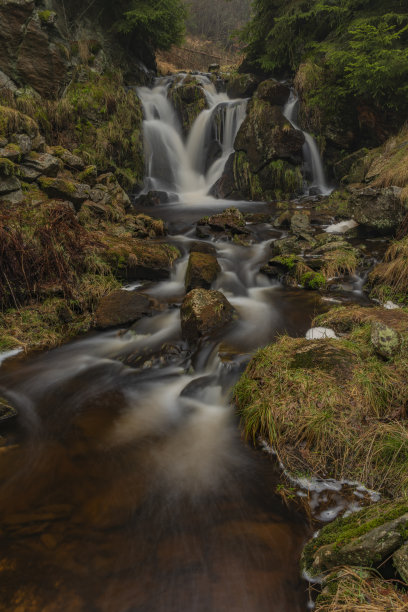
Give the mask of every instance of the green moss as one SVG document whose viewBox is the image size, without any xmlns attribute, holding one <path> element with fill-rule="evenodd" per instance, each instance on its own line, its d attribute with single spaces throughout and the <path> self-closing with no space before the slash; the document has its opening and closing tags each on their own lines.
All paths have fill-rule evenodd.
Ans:
<svg viewBox="0 0 408 612">
<path fill-rule="evenodd" d="M 286 256 L 280 255 L 276 256 L 270 260 L 271 265 L 276 264 L 280 265 L 284 267 L 289 271 L 290 271 L 294 270 L 295 266 L 299 262 L 299 258 L 295 255 L 291 254 Z"/>
<path fill-rule="evenodd" d="M 320 289 L 324 287 L 326 283 L 326 279 L 323 274 L 311 271 L 312 272 L 307 272 L 301 276 L 301 283 L 305 288 L 315 290 Z"/>
<path fill-rule="evenodd" d="M 337 519 L 332 523 L 324 527 L 319 533 L 318 537 L 310 541 L 306 546 L 303 552 L 302 559 L 302 564 L 310 570 L 313 564 L 314 556 L 319 548 L 326 545 L 333 544 L 337 546 L 341 546 L 355 539 L 364 535 L 373 529 L 397 518 L 408 512 L 408 500 L 403 499 L 395 502 L 389 502 L 377 504 L 361 510 L 345 518 L 341 518 Z"/>
<path fill-rule="evenodd" d="M 97 168 L 95 165 L 91 165 L 87 167 L 78 175 L 78 181 L 86 183 L 89 178 L 96 178 L 97 174 Z"/>
<path fill-rule="evenodd" d="M 38 15 L 42 23 L 47 24 L 51 23 L 55 15 L 55 12 L 49 10 L 39 11 Z"/>
<path fill-rule="evenodd" d="M 0 157 L 0 175 L 7 176 L 11 176 L 18 175 L 19 173 L 19 167 L 9 159 Z"/>
</svg>

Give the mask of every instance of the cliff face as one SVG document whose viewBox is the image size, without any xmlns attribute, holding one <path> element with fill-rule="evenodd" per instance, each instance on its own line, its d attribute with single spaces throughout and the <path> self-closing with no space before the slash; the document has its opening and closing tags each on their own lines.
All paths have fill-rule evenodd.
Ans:
<svg viewBox="0 0 408 612">
<path fill-rule="evenodd" d="M 0 88 L 16 89 L 28 86 L 45 98 L 58 98 L 71 79 L 76 68 L 85 62 L 100 72 L 110 64 L 121 66 L 129 84 L 145 82 L 148 77 L 149 69 L 154 69 L 154 55 L 147 52 L 141 58 L 136 51 L 124 47 L 124 41 L 109 32 L 109 28 L 98 22 L 98 16 L 82 9 L 71 0 L 65 3 L 48 0 L 41 2 L 30 0 L 0 0 Z"/>
</svg>

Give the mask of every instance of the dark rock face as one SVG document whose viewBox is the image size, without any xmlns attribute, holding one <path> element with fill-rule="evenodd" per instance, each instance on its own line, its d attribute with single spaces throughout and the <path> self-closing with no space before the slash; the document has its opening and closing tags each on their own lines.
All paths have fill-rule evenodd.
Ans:
<svg viewBox="0 0 408 612">
<path fill-rule="evenodd" d="M 203 90 L 197 80 L 191 77 L 188 77 L 180 84 L 176 82 L 170 89 L 168 94 L 176 111 L 181 121 L 183 132 L 187 136 L 195 120 L 198 116 L 207 106 L 207 101 Z"/>
<path fill-rule="evenodd" d="M 124 325 L 129 325 L 140 319 L 143 316 L 151 314 L 152 309 L 149 298 L 142 294 L 132 291 L 125 291 L 119 289 L 102 298 L 95 315 L 95 323 L 98 328 L 103 329 Z"/>
<path fill-rule="evenodd" d="M 262 100 L 266 101 L 273 105 L 284 106 L 289 98 L 290 93 L 290 89 L 285 85 L 273 79 L 269 79 L 259 84 L 257 91 L 257 97 Z"/>
<path fill-rule="evenodd" d="M 214 290 L 195 289 L 188 293 L 185 297 L 181 307 L 181 325 L 183 338 L 192 343 L 196 342 L 200 337 L 208 336 L 221 329 L 233 319 L 234 309 L 222 293 Z"/>
<path fill-rule="evenodd" d="M 285 199 L 297 193 L 302 188 L 303 180 L 300 168 L 303 158 L 304 134 L 294 128 L 283 115 L 281 107 L 288 97 L 288 88 L 275 81 L 269 80 L 261 83 L 252 99 L 248 104 L 247 115 L 238 132 L 234 145 L 236 153 L 231 155 L 227 162 L 223 174 L 210 191 L 213 196 L 221 198 L 258 200 Z"/>
<path fill-rule="evenodd" d="M 238 133 L 235 143 L 236 150 L 246 152 L 251 172 L 258 173 L 267 162 L 282 158 L 294 164 L 302 163 L 302 149 L 304 142 L 304 136 L 302 132 L 293 128 L 283 115 L 280 107 L 274 106 L 262 99 L 254 98 L 249 105 L 248 114 Z"/>
<path fill-rule="evenodd" d="M 0 423 L 7 421 L 14 418 L 18 416 L 18 413 L 15 407 L 4 397 L 0 396 Z"/>
<path fill-rule="evenodd" d="M 0 55 L 0 68 L 5 74 L 18 83 L 29 85 L 44 97 L 55 97 L 65 83 L 67 78 L 68 63 L 64 52 L 64 45 L 56 29 L 55 24 L 43 23 L 40 18 L 35 8 L 35 3 L 30 0 L 4 0 L 0 6 L 0 47 L 2 51 Z"/>
<path fill-rule="evenodd" d="M 151 207 L 158 206 L 161 204 L 168 203 L 169 197 L 167 193 L 163 191 L 152 190 L 145 194 L 140 195 L 135 201 L 135 205 L 143 207 Z"/>
</svg>

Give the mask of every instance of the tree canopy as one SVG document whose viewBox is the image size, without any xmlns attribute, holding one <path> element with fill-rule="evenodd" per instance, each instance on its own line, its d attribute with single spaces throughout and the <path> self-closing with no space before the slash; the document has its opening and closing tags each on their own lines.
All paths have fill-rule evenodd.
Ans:
<svg viewBox="0 0 408 612">
<path fill-rule="evenodd" d="M 247 47 L 248 60 L 259 69 L 279 76 L 295 72 L 301 64 L 308 64 L 308 75 L 313 74 L 314 97 L 324 104 L 323 97 L 330 98 L 333 104 L 353 95 L 382 107 L 400 109 L 407 108 L 408 90 L 408 14 L 405 0 L 302 0 L 254 0 L 254 16 L 243 34 Z"/>
</svg>

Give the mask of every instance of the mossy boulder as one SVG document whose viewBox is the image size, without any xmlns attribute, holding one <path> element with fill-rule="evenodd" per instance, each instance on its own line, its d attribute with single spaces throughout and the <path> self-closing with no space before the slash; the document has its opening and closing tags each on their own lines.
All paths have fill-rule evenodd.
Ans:
<svg viewBox="0 0 408 612">
<path fill-rule="evenodd" d="M 336 567 L 343 565 L 361 567 L 376 567 L 401 547 L 408 538 L 408 506 L 405 499 L 395 501 L 376 504 L 344 518 L 339 518 L 329 525 L 325 526 L 314 539 L 307 544 L 302 555 L 302 568 L 312 576 L 320 575 Z"/>
<path fill-rule="evenodd" d="M 104 329 L 112 327 L 130 325 L 144 316 L 151 314 L 152 310 L 151 304 L 149 298 L 145 295 L 134 291 L 116 290 L 101 299 L 95 314 L 95 324 L 97 328 Z"/>
<path fill-rule="evenodd" d="M 353 190 L 349 204 L 352 215 L 356 222 L 363 226 L 376 232 L 386 234 L 395 231 L 399 226 L 406 215 L 406 211 L 401 200 L 402 188 L 393 186 L 384 188 L 366 187 L 362 189 Z"/>
<path fill-rule="evenodd" d="M 290 94 L 290 90 L 287 86 L 282 83 L 273 79 L 268 79 L 260 83 L 256 91 L 255 96 L 259 99 L 264 100 L 274 106 L 284 106 L 288 99 Z"/>
<path fill-rule="evenodd" d="M 137 280 L 163 280 L 169 277 L 175 260 L 180 257 L 180 253 L 178 249 L 172 245 L 166 243 L 134 239 L 124 239 L 111 236 L 103 238 L 106 246 L 102 254 L 112 267 L 116 276 L 130 281 Z"/>
<path fill-rule="evenodd" d="M 240 98 L 246 98 L 252 96 L 258 86 L 259 80 L 255 75 L 247 73 L 235 73 L 230 76 L 227 83 L 227 94 L 231 99 Z"/>
<path fill-rule="evenodd" d="M 216 258 L 213 254 L 208 253 L 192 252 L 190 255 L 185 278 L 185 286 L 187 292 L 199 288 L 210 289 L 211 285 L 216 279 L 221 270 L 221 269 Z"/>
<path fill-rule="evenodd" d="M 56 157 L 50 154 L 46 153 L 38 153 L 34 151 L 25 156 L 24 161 L 24 166 L 31 168 L 35 171 L 42 175 L 50 177 L 56 177 L 59 171 L 62 167 L 61 161 Z"/>
<path fill-rule="evenodd" d="M 175 83 L 170 89 L 168 95 L 181 121 L 183 132 L 187 136 L 194 122 L 200 113 L 208 106 L 204 91 L 198 81 L 192 77 L 188 77 L 181 83 Z"/>
<path fill-rule="evenodd" d="M 42 190 L 51 197 L 64 199 L 71 202 L 78 207 L 86 200 L 89 198 L 90 192 L 90 185 L 79 183 L 70 179 L 45 177 L 41 176 L 38 180 L 38 183 Z"/>
<path fill-rule="evenodd" d="M 245 226 L 246 224 L 244 215 L 235 207 L 231 207 L 220 213 L 206 217 L 201 218 L 197 223 L 198 226 L 208 225 L 213 230 L 216 232 L 227 232 L 233 234 L 245 234 L 246 232 Z"/>
<path fill-rule="evenodd" d="M 296 165 L 302 162 L 302 149 L 304 142 L 304 136 L 302 132 L 294 128 L 283 115 L 280 107 L 271 105 L 265 100 L 254 98 L 248 105 L 247 115 L 237 135 L 234 146 L 236 150 L 246 153 L 249 164 L 250 172 L 257 173 L 268 163 L 279 159 L 283 159 Z"/>
<path fill-rule="evenodd" d="M 209 336 L 219 331 L 232 321 L 235 311 L 224 295 L 218 291 L 198 288 L 193 290 L 186 295 L 181 307 L 181 327 L 183 337 L 191 343 L 197 342 L 200 338 Z"/>
</svg>

